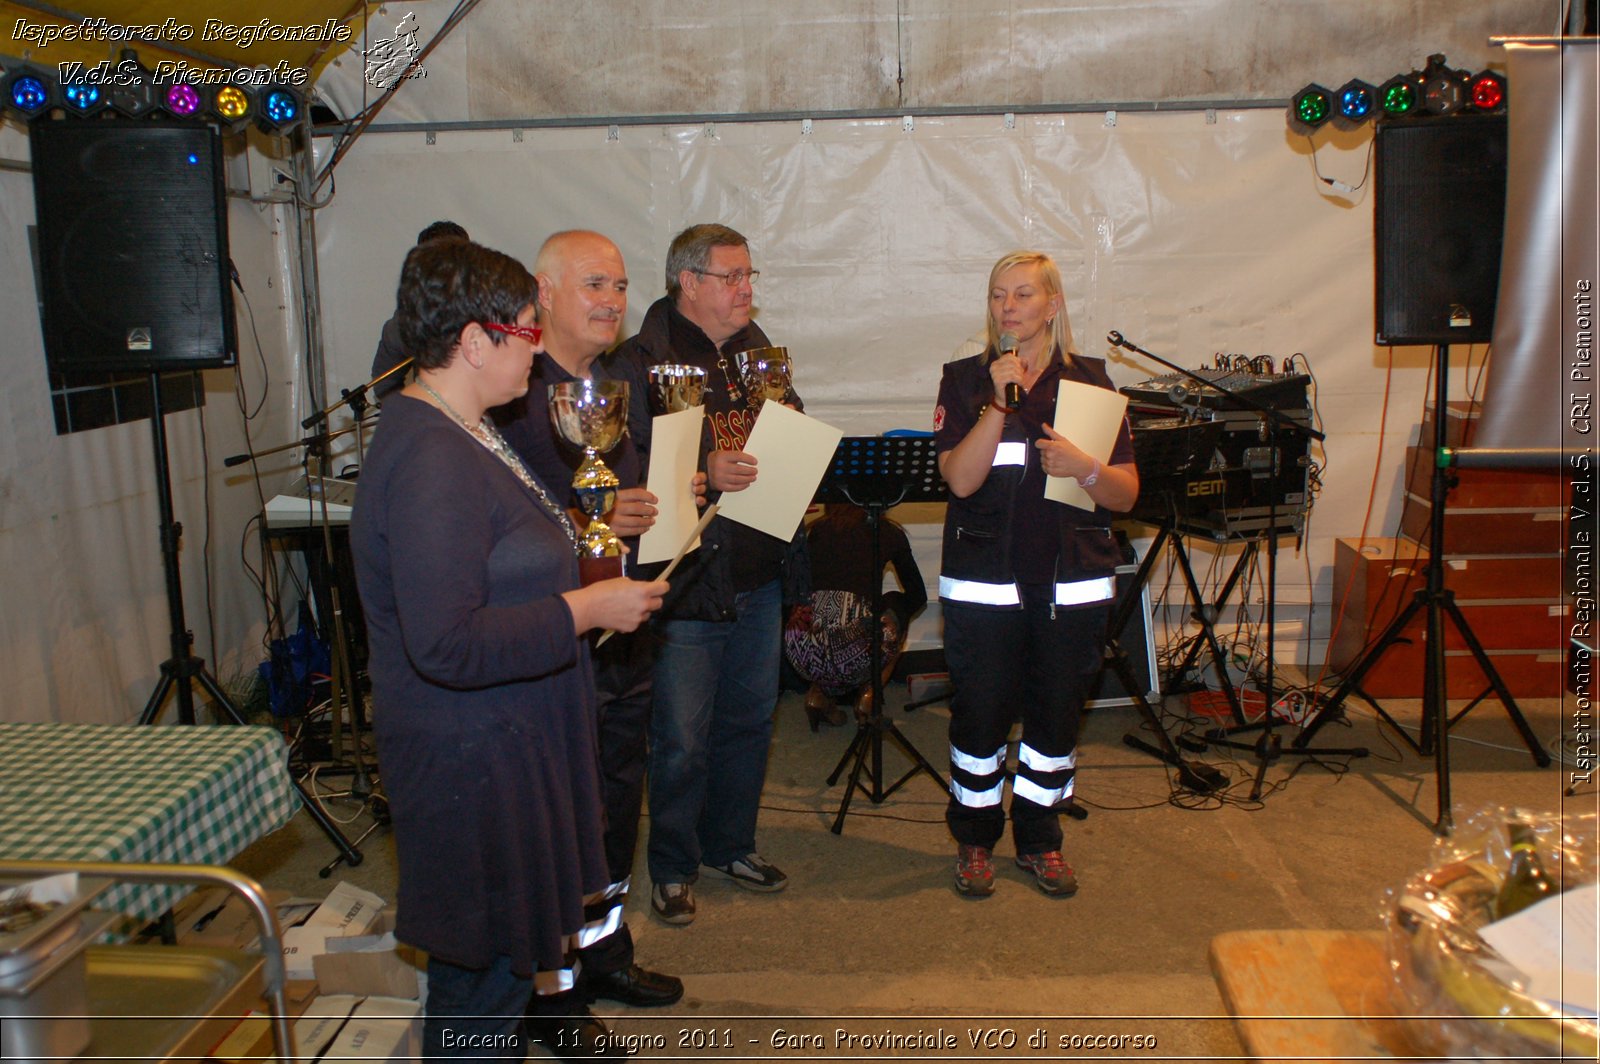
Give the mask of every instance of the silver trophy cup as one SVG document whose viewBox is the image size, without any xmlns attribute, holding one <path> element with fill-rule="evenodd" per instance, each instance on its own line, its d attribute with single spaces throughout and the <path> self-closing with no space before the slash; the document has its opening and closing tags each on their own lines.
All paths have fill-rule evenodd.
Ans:
<svg viewBox="0 0 1600 1064">
<path fill-rule="evenodd" d="M 783 347 L 765 347 L 738 352 L 734 357 L 736 367 L 752 408 L 758 409 L 768 399 L 781 402 L 789 395 L 791 383 L 791 365 L 787 349 Z"/>
<path fill-rule="evenodd" d="M 622 541 L 600 518 L 615 507 L 620 481 L 599 457 L 616 447 L 627 427 L 628 386 L 625 382 L 577 380 L 549 385 L 548 402 L 552 422 L 563 439 L 585 450 L 584 458 L 573 476 L 572 487 L 580 508 L 589 520 L 577 543 L 583 584 L 622 575 Z"/>
<path fill-rule="evenodd" d="M 676 364 L 662 364 L 649 367 L 648 373 L 650 409 L 653 415 L 659 416 L 697 407 L 702 405 L 708 375 L 706 370 L 695 366 Z"/>
</svg>

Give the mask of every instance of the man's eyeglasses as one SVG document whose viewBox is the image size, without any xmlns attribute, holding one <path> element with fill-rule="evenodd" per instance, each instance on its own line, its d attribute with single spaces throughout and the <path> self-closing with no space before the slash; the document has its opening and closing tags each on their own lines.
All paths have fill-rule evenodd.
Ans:
<svg viewBox="0 0 1600 1064">
<path fill-rule="evenodd" d="M 535 344 L 540 341 L 542 334 L 542 329 L 537 326 L 508 325 L 491 322 L 482 322 L 482 327 L 488 330 L 506 335 L 515 336 Z"/>
<path fill-rule="evenodd" d="M 727 287 L 737 287 L 747 280 L 753 284 L 759 278 L 761 271 L 757 270 L 743 271 L 736 271 L 725 273 L 718 273 L 697 269 L 696 273 L 701 276 L 719 278 Z"/>
</svg>

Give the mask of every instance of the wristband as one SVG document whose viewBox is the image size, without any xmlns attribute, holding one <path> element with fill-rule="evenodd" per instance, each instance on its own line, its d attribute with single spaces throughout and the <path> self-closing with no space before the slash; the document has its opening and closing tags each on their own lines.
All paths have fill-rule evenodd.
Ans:
<svg viewBox="0 0 1600 1064">
<path fill-rule="evenodd" d="M 1099 461 L 1095 459 L 1093 470 L 1090 475 L 1079 480 L 1080 486 L 1086 488 L 1093 486 L 1097 481 L 1102 468 Z"/>
<path fill-rule="evenodd" d="M 1010 415 L 1016 412 L 1016 408 L 1007 407 L 997 400 L 988 404 L 990 408 L 996 409 L 1004 415 Z"/>
</svg>

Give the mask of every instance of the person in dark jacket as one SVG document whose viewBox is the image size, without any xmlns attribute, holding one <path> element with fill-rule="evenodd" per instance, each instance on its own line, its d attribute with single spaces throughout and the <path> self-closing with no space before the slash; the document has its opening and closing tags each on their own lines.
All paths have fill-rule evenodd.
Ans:
<svg viewBox="0 0 1600 1064">
<path fill-rule="evenodd" d="M 407 358 L 400 334 L 396 317 L 392 317 L 382 326 L 379 343 L 371 367 L 370 378 L 375 379 L 400 366 Z M 416 246 L 438 240 L 470 240 L 465 228 L 453 221 L 441 220 L 431 223 L 418 233 Z M 411 370 L 407 369 L 387 375 L 373 387 L 374 398 L 381 400 L 402 388 L 411 375 Z"/>
<path fill-rule="evenodd" d="M 541 996 L 533 1023 L 571 1049 L 594 1045 L 604 1028 L 586 1015 L 588 997 L 606 998 L 637 1007 L 669 1006 L 683 997 L 682 981 L 635 965 L 632 935 L 623 917 L 637 842 L 647 760 L 653 656 L 649 631 L 645 628 L 616 635 L 594 650 L 607 857 L 611 878 L 604 902 L 591 914 L 589 937 L 579 954 L 582 970 L 569 994 Z M 536 358 L 529 395 L 499 411 L 506 439 L 577 522 L 582 520 L 570 482 L 585 453 L 557 433 L 547 405 L 550 385 L 579 379 L 618 380 L 629 385 L 628 410 L 648 405 L 644 382 L 626 358 L 604 355 L 616 342 L 626 312 L 628 279 L 621 251 L 603 234 L 582 230 L 553 233 L 540 248 L 535 264 L 544 349 Z M 602 518 L 633 552 L 639 537 L 654 524 L 658 499 L 643 486 L 642 458 L 630 431 L 602 458 L 620 482 L 614 509 Z"/>
<path fill-rule="evenodd" d="M 703 867 L 757 892 L 774 892 L 788 885 L 785 874 L 756 851 L 755 831 L 779 687 L 782 581 L 787 542 L 719 517 L 704 530 L 701 547 L 687 555 L 673 577 L 674 594 L 652 627 L 658 638 L 649 776 L 650 835 L 647 849 L 654 911 L 665 923 L 691 923 L 696 911 L 692 886 Z M 755 458 L 743 450 L 761 403 L 740 382 L 735 354 L 771 344 L 751 318 L 755 272 L 745 237 L 724 225 L 692 225 L 671 241 L 666 266 L 667 295 L 649 308 L 641 329 L 617 352 L 644 367 L 669 363 L 694 365 L 707 370 L 702 458 L 713 502 L 722 493 L 746 489 L 758 476 Z M 791 390 L 786 402 L 798 408 L 801 401 Z"/>
<path fill-rule="evenodd" d="M 1017 862 L 1048 895 L 1070 895 L 1078 889 L 1075 874 L 1063 857 L 1059 811 L 1070 803 L 1074 787 L 1078 722 L 1088 686 L 1102 665 L 1104 636 L 1120 554 L 1110 529 L 1111 513 L 1130 510 L 1139 490 L 1126 418 L 1106 465 L 1074 445 L 1053 427 L 1059 382 L 1075 381 L 1113 389 L 1102 360 L 1084 358 L 1073 346 L 1058 269 L 1049 255 L 1022 250 L 1001 258 L 989 275 L 988 347 L 981 353 L 945 366 L 934 421 L 939 466 L 951 492 L 945 526 L 939 588 L 947 663 L 953 687 L 950 729 L 951 789 L 946 821 L 958 844 L 955 886 L 964 895 L 982 897 L 993 892 L 992 851 L 1005 829 L 1006 738 L 1019 715 L 1023 726 L 1010 810 Z M 1045 498 L 1046 475 L 1075 479 L 1095 506 L 1083 509 Z M 1022 389 L 1015 407 L 1007 405 L 1008 384 Z"/>
<path fill-rule="evenodd" d="M 397 302 L 400 333 L 417 362 L 417 378 L 385 403 L 352 516 L 352 552 L 369 632 L 375 732 L 399 859 L 398 937 L 430 953 L 424 1055 L 523 1060 L 523 1014 L 534 986 L 564 969 L 592 905 L 610 882 L 603 844 L 593 679 L 584 633 L 596 629 L 634 630 L 658 607 L 666 584 L 619 578 L 578 587 L 575 529 L 564 510 L 495 430 L 485 412 L 524 394 L 541 333 L 534 327 L 536 283 L 524 267 L 509 256 L 463 241 L 434 241 L 412 250 L 403 269 Z"/>
</svg>

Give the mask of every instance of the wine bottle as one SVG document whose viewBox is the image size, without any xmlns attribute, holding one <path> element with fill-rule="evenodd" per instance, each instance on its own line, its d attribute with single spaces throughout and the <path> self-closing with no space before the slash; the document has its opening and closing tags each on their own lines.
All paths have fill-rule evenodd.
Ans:
<svg viewBox="0 0 1600 1064">
<path fill-rule="evenodd" d="M 1545 869 L 1536 849 L 1532 825 L 1524 819 L 1514 819 L 1507 824 L 1511 847 L 1509 864 L 1496 898 L 1495 911 L 1497 919 L 1502 919 L 1526 908 L 1558 890 Z"/>
</svg>

